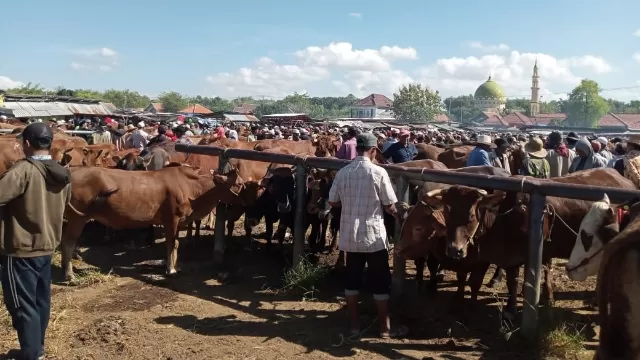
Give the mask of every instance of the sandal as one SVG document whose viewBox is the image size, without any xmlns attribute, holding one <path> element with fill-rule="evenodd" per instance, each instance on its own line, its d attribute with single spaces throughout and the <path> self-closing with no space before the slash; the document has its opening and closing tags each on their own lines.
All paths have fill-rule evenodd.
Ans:
<svg viewBox="0 0 640 360">
<path fill-rule="evenodd" d="M 388 332 L 384 332 L 380 333 L 380 337 L 384 339 L 400 338 L 406 336 L 409 332 L 409 328 L 403 325 L 402 325 L 393 330 Z"/>
</svg>

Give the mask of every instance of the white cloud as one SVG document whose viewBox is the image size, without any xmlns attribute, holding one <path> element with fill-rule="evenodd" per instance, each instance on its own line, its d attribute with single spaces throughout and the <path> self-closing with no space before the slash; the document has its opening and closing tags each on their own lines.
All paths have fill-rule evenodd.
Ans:
<svg viewBox="0 0 640 360">
<path fill-rule="evenodd" d="M 635 36 L 640 37 L 640 28 L 636 30 L 633 34 Z"/>
<path fill-rule="evenodd" d="M 72 62 L 70 65 L 72 69 L 79 70 L 83 69 L 87 69 L 88 68 L 87 65 L 80 63 L 76 62 Z"/>
<path fill-rule="evenodd" d="M 490 74 L 504 89 L 507 97 L 529 96 L 534 62 L 538 61 L 542 99 L 556 99 L 579 83 L 581 77 L 605 74 L 613 70 L 610 64 L 600 56 L 588 55 L 559 58 L 543 53 L 523 53 L 514 50 L 504 54 L 495 53 L 478 56 L 441 58 L 423 67 L 396 66 L 395 61 L 419 59 L 415 47 L 383 46 L 378 49 L 358 49 L 346 42 L 336 42 L 323 47 L 311 46 L 295 52 L 293 61 L 287 65 L 276 63 L 273 59 L 265 57 L 258 59 L 254 65 L 241 68 L 231 73 L 218 73 L 205 79 L 214 86 L 215 94 L 230 97 L 244 95 L 282 97 L 300 89 L 307 89 L 313 94 L 324 95 L 352 93 L 357 96 L 363 96 L 375 92 L 390 96 L 403 84 L 418 82 L 440 91 L 443 96 L 453 96 L 472 93 Z"/>
<path fill-rule="evenodd" d="M 489 44 L 485 44 L 479 41 L 471 41 L 466 44 L 471 48 L 487 52 L 492 52 L 507 51 L 511 48 L 506 44 L 502 43 L 494 45 Z"/>
<path fill-rule="evenodd" d="M 303 50 L 299 50 L 294 54 L 307 66 L 336 67 L 356 70 L 385 71 L 391 69 L 391 61 L 402 59 L 413 60 L 417 59 L 417 51 L 413 48 L 407 48 L 383 46 L 380 50 L 370 49 L 354 50 L 352 44 L 345 42 L 334 42 L 324 47 L 310 46 Z"/>
<path fill-rule="evenodd" d="M 353 13 L 349 13 L 350 18 L 351 17 L 358 18 L 362 18 L 362 14 L 358 12 L 351 12 Z"/>
<path fill-rule="evenodd" d="M 637 52 L 633 54 L 632 57 L 635 60 L 640 63 L 640 52 Z"/>
<path fill-rule="evenodd" d="M 6 76 L 0 76 L 0 89 L 6 90 L 7 89 L 15 88 L 20 87 L 25 85 L 24 83 L 16 80 L 14 80 Z"/>
<path fill-rule="evenodd" d="M 582 78 L 575 71 L 581 71 L 590 74 L 602 74 L 612 70 L 610 65 L 602 58 L 589 55 L 559 59 L 547 54 L 539 53 L 522 53 L 512 50 L 508 56 L 496 55 L 486 55 L 481 57 L 451 58 L 439 59 L 435 63 L 420 70 L 420 80 L 447 95 L 469 94 L 474 92 L 477 87 L 491 75 L 503 88 L 507 97 L 521 97 L 530 94 L 532 70 L 534 64 L 537 59 L 539 69 L 541 93 L 543 97 L 549 100 L 557 98 L 577 85 Z"/>
<path fill-rule="evenodd" d="M 227 94 L 233 96 L 249 95 L 260 96 L 270 96 L 281 97 L 299 90 L 307 84 L 315 82 L 329 77 L 329 72 L 327 69 L 313 66 L 303 67 L 296 65 L 280 65 L 270 58 L 266 57 L 262 57 L 256 62 L 254 67 L 250 68 L 247 67 L 241 68 L 235 73 L 221 73 L 205 78 L 210 83 L 223 86 Z"/>
<path fill-rule="evenodd" d="M 71 67 L 76 70 L 92 70 L 109 71 L 119 65 L 119 56 L 118 52 L 110 48 L 105 47 L 97 48 L 74 49 L 69 52 L 77 59 L 71 63 Z"/>
</svg>

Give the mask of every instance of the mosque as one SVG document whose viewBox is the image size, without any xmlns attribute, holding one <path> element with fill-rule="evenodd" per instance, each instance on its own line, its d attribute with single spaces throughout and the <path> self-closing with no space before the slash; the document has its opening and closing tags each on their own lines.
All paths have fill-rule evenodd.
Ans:
<svg viewBox="0 0 640 360">
<path fill-rule="evenodd" d="M 480 123 L 486 126 L 501 127 L 519 127 L 535 125 L 547 125 L 552 119 L 564 120 L 567 116 L 561 113 L 553 114 L 540 114 L 540 108 L 539 81 L 540 79 L 536 60 L 533 69 L 532 77 L 531 94 L 528 112 L 515 111 L 510 113 L 506 113 L 506 98 L 503 88 L 489 76 L 488 80 L 479 86 L 474 94 L 474 106 L 483 112 L 472 120 L 475 122 Z"/>
</svg>

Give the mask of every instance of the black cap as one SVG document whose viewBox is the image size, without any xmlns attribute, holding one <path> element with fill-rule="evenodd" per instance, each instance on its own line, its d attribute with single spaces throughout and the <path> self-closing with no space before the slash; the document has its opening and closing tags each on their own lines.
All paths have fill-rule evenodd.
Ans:
<svg viewBox="0 0 640 360">
<path fill-rule="evenodd" d="M 578 141 L 579 139 L 579 138 L 576 133 L 572 131 L 568 133 L 567 138 L 569 140 L 573 140 Z"/>
<path fill-rule="evenodd" d="M 22 139 L 31 143 L 49 143 L 53 140 L 54 136 L 52 129 L 47 124 L 39 122 L 35 122 L 27 126 L 18 137 Z"/>
</svg>

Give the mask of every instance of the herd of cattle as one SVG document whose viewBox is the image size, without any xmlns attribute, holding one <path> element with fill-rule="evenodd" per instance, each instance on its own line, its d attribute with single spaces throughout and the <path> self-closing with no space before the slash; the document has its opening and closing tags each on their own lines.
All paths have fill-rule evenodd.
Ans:
<svg viewBox="0 0 640 360">
<path fill-rule="evenodd" d="M 231 159 L 223 169 L 218 169 L 218 157 L 175 152 L 173 143 L 161 143 L 142 155 L 136 150 L 115 151 L 112 144 L 89 145 L 81 138 L 56 133 L 52 150 L 53 158 L 70 167 L 72 177 L 72 200 L 65 212 L 67 222 L 62 247 L 65 278 L 73 278 L 71 259 L 76 243 L 87 221 L 94 220 L 111 229 L 134 229 L 162 225 L 165 231 L 168 275 L 176 272 L 179 229 L 195 222 L 198 231 L 200 223 L 220 203 L 226 205 L 227 229 L 230 235 L 236 222 L 244 215 L 244 227 L 249 237 L 253 228 L 264 218 L 266 225 L 267 247 L 271 248 L 272 237 L 282 244 L 288 227 L 293 232 L 296 186 L 293 169 L 288 165 Z M 458 298 L 463 298 L 468 273 L 472 301 L 476 300 L 485 274 L 490 264 L 499 266 L 491 282 L 500 281 L 504 269 L 509 294 L 505 314 L 512 315 L 516 313 L 519 270 L 527 258 L 528 195 L 427 182 L 411 184 L 410 204 L 397 204 L 403 220 L 400 240 L 394 248 L 397 253 L 416 262 L 418 270 L 417 280 L 421 280 L 425 261 L 432 275 L 442 269 L 456 271 L 458 279 Z M 544 251 L 544 277 L 543 298 L 552 303 L 554 299 L 550 273 L 552 258 L 569 259 L 566 267 L 568 276 L 577 281 L 600 272 L 598 304 L 603 318 L 601 338 L 606 338 L 617 321 L 640 328 L 634 321 L 640 318 L 632 306 L 638 282 L 640 249 L 634 239 L 640 225 L 634 216 L 640 208 L 633 203 L 615 207 L 606 198 L 599 202 L 547 197 L 543 223 Z M 336 249 L 340 212 L 328 206 L 327 197 L 336 171 L 314 169 L 309 172 L 307 185 L 305 232 L 310 226 L 309 251 L 323 250 L 329 229 L 332 250 Z M 335 156 L 340 140 L 330 135 L 320 135 L 314 141 L 266 140 L 253 142 L 235 141 L 207 136 L 193 140 L 200 145 L 247 149 L 274 153 L 324 157 Z M 427 144 L 417 144 L 418 156 L 401 166 L 510 177 L 520 176 L 491 166 L 464 167 L 471 146 L 462 146 L 446 149 Z M 544 181 L 635 189 L 635 185 L 613 169 L 602 168 L 578 172 Z M 0 174 L 24 156 L 20 143 L 13 134 L 0 137 Z M 519 148 L 511 152 L 512 169 L 518 169 L 525 155 Z M 431 276 L 429 288 L 435 291 L 439 276 Z M 632 284 L 627 292 L 614 284 Z M 385 219 L 385 226 L 394 227 L 394 219 Z M 616 243 L 610 250 L 604 247 L 609 242 Z"/>
</svg>

